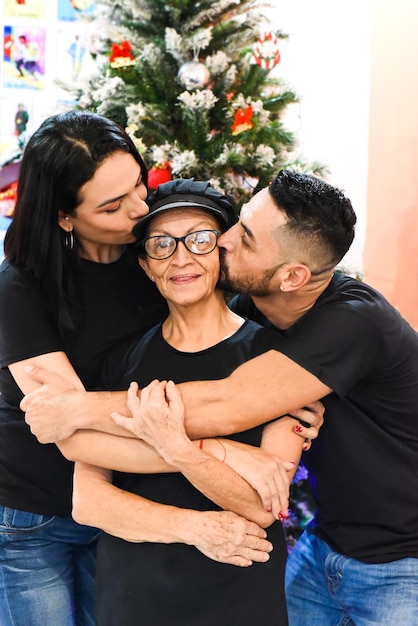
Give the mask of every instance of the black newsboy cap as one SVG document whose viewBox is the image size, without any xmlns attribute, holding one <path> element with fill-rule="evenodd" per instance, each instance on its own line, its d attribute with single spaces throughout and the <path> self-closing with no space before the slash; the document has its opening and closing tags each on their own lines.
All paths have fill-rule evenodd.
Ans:
<svg viewBox="0 0 418 626">
<path fill-rule="evenodd" d="M 147 229 L 151 221 L 155 215 L 167 210 L 179 208 L 195 207 L 204 209 L 213 214 L 224 228 L 226 230 L 237 222 L 237 218 L 233 206 L 227 197 L 212 187 L 208 181 L 195 181 L 193 177 L 188 179 L 175 179 L 168 182 L 160 184 L 155 192 L 148 197 L 147 202 L 149 208 L 149 212 L 133 229 L 133 233 L 137 240 L 141 240 L 146 237 Z"/>
</svg>

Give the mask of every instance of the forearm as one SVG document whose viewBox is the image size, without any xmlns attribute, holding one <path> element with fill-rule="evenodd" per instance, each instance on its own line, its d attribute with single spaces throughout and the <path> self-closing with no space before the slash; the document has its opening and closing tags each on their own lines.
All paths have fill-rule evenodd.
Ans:
<svg viewBox="0 0 418 626">
<path fill-rule="evenodd" d="M 185 407 L 185 427 L 190 439 L 225 435 L 243 431 L 277 418 L 327 395 L 331 390 L 311 374 L 279 352 L 272 350 L 241 365 L 226 379 L 183 383 L 179 385 Z M 112 412 L 128 415 L 126 392 L 83 392 L 51 393 L 46 383 L 41 392 L 36 391 L 24 398 L 21 404 L 22 410 L 27 412 L 26 419 L 41 443 L 56 442 L 67 437 L 78 429 L 91 429 L 130 437 L 129 432 L 118 427 L 110 417 Z M 39 380 L 54 377 L 51 373 L 34 368 Z"/>
<path fill-rule="evenodd" d="M 272 514 L 266 511 L 258 494 L 246 481 L 224 462 L 225 450 L 222 443 L 214 439 L 204 440 L 203 449 L 195 445 L 175 446 L 175 456 L 165 460 L 179 471 L 202 493 L 209 499 L 225 510 L 229 510 L 241 515 L 263 527 L 269 527 L 275 519 Z"/>
<path fill-rule="evenodd" d="M 175 467 L 167 463 L 156 450 L 141 439 L 122 437 L 92 430 L 78 430 L 70 437 L 56 443 L 63 455 L 70 461 L 81 462 L 111 470 L 129 473 L 145 474 L 152 473 L 163 473 L 177 471 Z M 219 443 L 213 439 L 206 439 L 204 443 L 205 451 L 218 460 L 223 460 L 224 453 Z M 228 465 L 232 466 L 228 461 L 233 459 L 232 449 L 236 448 L 247 449 L 251 446 L 228 440 L 222 440 L 229 453 L 226 461 Z M 199 439 L 193 442 L 194 447 L 199 447 Z"/>
<path fill-rule="evenodd" d="M 268 560 L 272 545 L 266 539 L 266 532 L 254 523 L 229 511 L 197 511 L 161 504 L 147 500 L 137 495 L 122 491 L 110 483 L 110 473 L 104 469 L 81 463 L 76 465 L 74 478 L 73 515 L 78 522 L 101 528 L 110 534 L 132 542 L 182 543 L 194 546 L 207 557 L 216 561 L 243 567 L 251 565 L 253 561 L 264 562 Z"/>
<path fill-rule="evenodd" d="M 125 437 L 132 437 L 132 434 L 116 425 L 109 415 L 114 411 L 121 412 L 126 415 L 130 415 L 126 400 L 126 391 L 98 391 L 73 394 L 73 398 L 66 404 L 66 418 L 72 422 L 76 430 L 89 429 L 107 433 L 114 434 Z"/>
<path fill-rule="evenodd" d="M 71 436 L 56 443 L 62 454 L 69 460 L 82 462 L 112 470 L 129 473 L 145 474 L 150 473 L 162 473 L 174 471 L 153 448 L 143 441 L 133 437 L 129 438 L 91 430 L 78 430 Z"/>
<path fill-rule="evenodd" d="M 122 490 L 113 485 L 109 480 L 106 472 L 97 473 L 92 476 L 88 465 L 76 463 L 74 476 L 73 517 L 78 523 L 99 528 L 112 535 L 131 542 L 183 543 L 192 545 L 200 519 L 199 512 L 161 504 L 146 499 L 140 496 Z"/>
<path fill-rule="evenodd" d="M 331 390 L 314 376 L 278 351 L 272 350 L 245 363 L 238 368 L 227 378 L 219 380 L 186 382 L 179 385 L 185 407 L 185 426 L 188 434 L 192 439 L 230 434 L 243 431 L 267 422 L 326 396 Z"/>
</svg>

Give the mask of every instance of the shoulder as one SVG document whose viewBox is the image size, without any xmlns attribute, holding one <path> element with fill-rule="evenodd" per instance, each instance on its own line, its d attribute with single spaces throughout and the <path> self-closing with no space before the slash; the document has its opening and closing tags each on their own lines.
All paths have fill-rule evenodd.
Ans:
<svg viewBox="0 0 418 626">
<path fill-rule="evenodd" d="M 0 266 L 0 293 L 5 297 L 8 293 L 12 293 L 16 290 L 22 287 L 26 290 L 28 289 L 33 290 L 34 285 L 37 284 L 34 278 L 18 267 L 8 262 L 7 260 L 3 260 Z"/>
<path fill-rule="evenodd" d="M 307 321 L 310 317 L 320 319 L 324 322 L 336 323 L 344 325 L 348 321 L 355 326 L 367 329 L 379 336 L 383 334 L 387 327 L 399 328 L 408 326 L 407 322 L 401 316 L 395 307 L 386 299 L 384 295 L 366 283 L 351 277 L 336 273 L 328 287 L 317 301 L 315 305 L 306 316 Z M 347 332 L 351 329 L 347 328 Z"/>
<path fill-rule="evenodd" d="M 336 302 L 345 303 L 349 306 L 357 307 L 366 306 L 364 307 L 372 306 L 378 303 L 384 306 L 390 307 L 392 306 L 383 295 L 371 286 L 361 280 L 339 273 L 335 273 L 328 287 L 318 299 L 318 303 L 325 302 Z"/>
</svg>

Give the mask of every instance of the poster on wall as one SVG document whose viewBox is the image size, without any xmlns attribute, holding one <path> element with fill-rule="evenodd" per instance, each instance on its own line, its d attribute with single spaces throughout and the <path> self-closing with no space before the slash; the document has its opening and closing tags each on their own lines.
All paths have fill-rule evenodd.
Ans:
<svg viewBox="0 0 418 626">
<path fill-rule="evenodd" d="M 3 87 L 42 90 L 44 89 L 45 60 L 45 28 L 29 26 L 26 27 L 18 25 L 4 25 L 3 52 Z"/>
<path fill-rule="evenodd" d="M 32 97 L 33 92 L 28 91 L 24 92 L 9 90 L 6 95 L 0 99 L 1 116 L 0 123 L 0 134 L 1 138 L 0 149 L 0 165 L 5 162 L 12 161 L 21 153 L 33 129 L 33 101 Z"/>
<path fill-rule="evenodd" d="M 79 83 L 85 64 L 89 57 L 88 51 L 87 24 L 79 23 L 64 24 L 57 29 L 57 38 L 56 53 L 54 57 L 55 65 L 54 79 L 58 84 L 63 83 L 70 86 Z"/>
<path fill-rule="evenodd" d="M 65 21 L 73 21 L 77 20 L 80 16 L 85 15 L 93 15 L 94 11 L 94 4 L 93 0 L 58 0 L 58 20 Z"/>
<path fill-rule="evenodd" d="M 4 17 L 19 17 L 41 19 L 45 19 L 46 15 L 46 0 L 4 0 Z"/>
</svg>

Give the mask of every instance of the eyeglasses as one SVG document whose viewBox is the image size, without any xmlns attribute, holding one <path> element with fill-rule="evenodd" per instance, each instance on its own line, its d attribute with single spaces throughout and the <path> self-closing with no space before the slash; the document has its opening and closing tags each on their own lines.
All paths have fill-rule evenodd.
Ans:
<svg viewBox="0 0 418 626">
<path fill-rule="evenodd" d="M 218 238 L 221 233 L 217 230 L 200 230 L 189 233 L 182 237 L 176 237 L 165 235 L 151 236 L 139 242 L 144 248 L 147 255 L 151 258 L 157 260 L 163 260 L 172 256 L 176 250 L 179 242 L 182 242 L 189 251 L 197 255 L 204 255 L 213 251 L 216 247 Z"/>
</svg>

